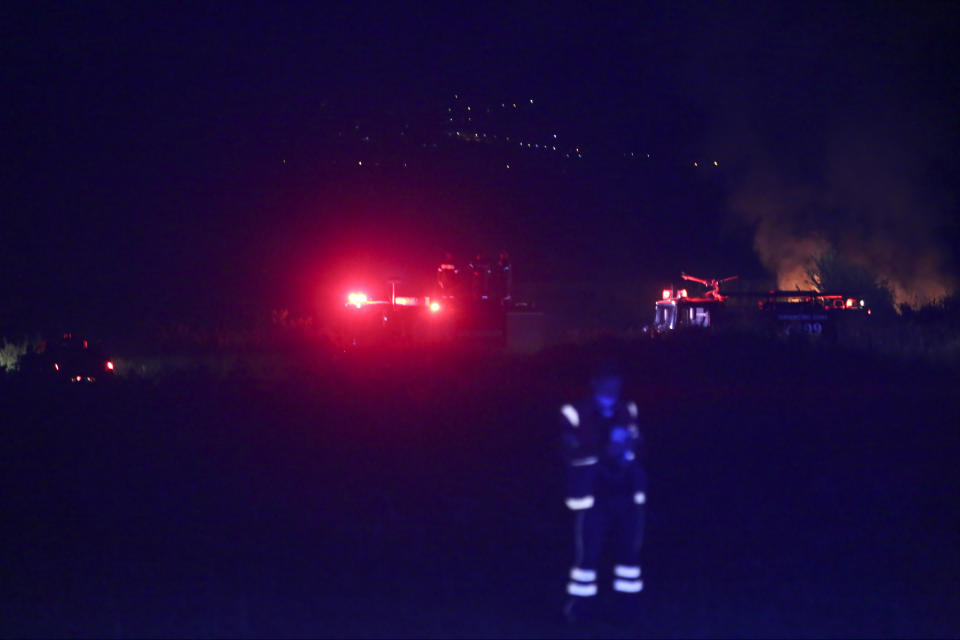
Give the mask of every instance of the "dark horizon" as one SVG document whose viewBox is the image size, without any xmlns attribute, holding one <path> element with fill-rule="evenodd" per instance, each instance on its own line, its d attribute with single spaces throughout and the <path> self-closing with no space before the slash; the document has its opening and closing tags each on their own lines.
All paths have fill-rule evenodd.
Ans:
<svg viewBox="0 0 960 640">
<path fill-rule="evenodd" d="M 299 307 L 343 265 L 362 264 L 385 273 L 400 268 L 420 275 L 449 247 L 461 253 L 508 248 L 529 281 L 583 280 L 658 283 L 684 270 L 779 280 L 785 286 L 812 252 L 832 248 L 894 284 L 900 300 L 926 302 L 954 291 L 958 280 L 957 168 L 957 53 L 949 46 L 959 15 L 951 3 L 877 7 L 773 4 L 682 7 L 656 3 L 637 8 L 482 11 L 332 8 L 289 5 L 136 7 L 105 4 L 27 3 L 4 5 L 6 126 L 4 138 L 5 249 L 0 257 L 5 305 L 26 322 L 3 318 L 9 330 L 26 330 L 41 319 L 149 315 L 194 313 L 202 304 Z M 503 136 L 551 143 L 551 129 L 565 148 L 582 148 L 582 160 L 509 147 Z M 453 134 L 475 123 L 502 137 L 497 145 L 469 143 Z M 456 95 L 485 111 L 470 124 L 450 109 Z M 515 102 L 529 109 L 511 120 L 484 110 Z"/>
</svg>

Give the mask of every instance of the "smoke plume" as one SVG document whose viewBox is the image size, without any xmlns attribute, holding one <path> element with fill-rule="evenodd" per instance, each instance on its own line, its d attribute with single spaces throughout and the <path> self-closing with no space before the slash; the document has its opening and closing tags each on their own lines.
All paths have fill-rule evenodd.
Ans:
<svg viewBox="0 0 960 640">
<path fill-rule="evenodd" d="M 769 157 L 739 179 L 731 197 L 730 208 L 754 228 L 754 248 L 764 265 L 776 274 L 780 289 L 809 288 L 807 273 L 818 256 L 832 250 L 843 259 L 868 270 L 879 281 L 887 282 L 897 304 L 922 305 L 954 293 L 957 285 L 950 235 L 954 205 L 946 188 L 935 179 L 937 163 L 942 156 L 916 144 L 923 139 L 923 131 L 911 130 L 889 126 L 855 126 L 828 136 L 823 162 L 807 172 L 780 166 Z"/>
<path fill-rule="evenodd" d="M 809 4 L 765 3 L 743 14 L 719 4 L 713 19 L 722 29 L 701 25 L 702 36 L 688 58 L 684 77 L 690 98 L 698 101 L 712 134 L 713 150 L 733 173 L 728 204 L 738 219 L 753 228 L 755 252 L 784 288 L 807 287 L 805 271 L 819 253 L 830 251 L 888 283 L 898 303 L 922 304 L 956 291 L 960 266 L 956 248 L 960 241 L 956 199 L 960 177 L 956 154 L 960 144 L 960 49 L 951 46 L 960 28 L 960 15 L 955 4 L 830 4 L 814 10 Z"/>
</svg>

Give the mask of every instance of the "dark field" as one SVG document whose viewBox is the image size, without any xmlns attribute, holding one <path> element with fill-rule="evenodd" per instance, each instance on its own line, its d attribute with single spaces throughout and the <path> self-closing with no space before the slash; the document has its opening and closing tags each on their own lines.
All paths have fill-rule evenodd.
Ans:
<svg viewBox="0 0 960 640">
<path fill-rule="evenodd" d="M 630 393 L 639 403 L 648 441 L 651 479 L 641 621 L 635 629 L 606 624 L 570 629 L 559 616 L 571 551 L 571 518 L 564 508 L 555 416 L 560 403 L 583 391 L 585 349 L 569 346 L 522 358 L 488 351 L 444 350 L 343 356 L 303 353 L 270 375 L 215 375 L 197 370 L 153 379 L 122 379 L 109 386 L 39 386 L 8 378 L 2 390 L 3 595 L 0 633 L 5 636 L 527 636 L 769 637 L 774 636 L 957 636 L 960 632 L 960 407 L 956 371 L 865 359 L 860 355 L 807 345 L 730 337 L 721 342 L 681 339 L 623 344 L 620 350 L 632 369 Z"/>
</svg>

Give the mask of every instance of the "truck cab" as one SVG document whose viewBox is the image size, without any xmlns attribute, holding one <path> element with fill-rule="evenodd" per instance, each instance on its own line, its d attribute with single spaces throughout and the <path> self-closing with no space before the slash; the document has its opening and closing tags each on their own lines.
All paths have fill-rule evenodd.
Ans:
<svg viewBox="0 0 960 640">
<path fill-rule="evenodd" d="M 682 289 L 676 292 L 670 289 L 665 289 L 661 299 L 656 302 L 655 309 L 654 329 L 658 332 L 664 332 L 689 327 L 696 327 L 707 328 L 712 326 L 721 312 L 723 302 L 717 299 L 704 297 L 690 298 L 686 289 Z"/>
</svg>

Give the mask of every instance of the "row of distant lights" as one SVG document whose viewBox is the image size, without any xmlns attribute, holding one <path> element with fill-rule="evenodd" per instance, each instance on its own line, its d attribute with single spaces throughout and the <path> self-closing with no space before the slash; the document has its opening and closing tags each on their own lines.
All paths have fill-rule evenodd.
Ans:
<svg viewBox="0 0 960 640">
<path fill-rule="evenodd" d="M 517 103 L 511 103 L 513 109 L 519 108 Z M 468 105 L 465 109 L 469 112 L 472 112 L 472 108 Z M 501 108 L 507 108 L 507 103 L 501 103 Z M 468 122 L 472 121 L 472 116 L 467 116 L 467 120 Z M 452 108 L 448 106 L 448 113 L 452 113 Z M 449 122 L 453 122 L 454 118 L 452 116 L 449 118 Z M 534 100 L 530 99 L 529 104 L 534 104 Z M 459 97 L 456 93 L 454 96 L 455 99 L 459 99 Z"/>
<path fill-rule="evenodd" d="M 466 109 L 468 112 L 472 112 L 472 108 L 469 106 L 467 106 Z M 512 103 L 512 108 L 518 108 L 518 107 L 517 103 Z M 501 103 L 501 108 L 505 108 L 507 107 L 506 103 Z M 533 104 L 534 100 L 530 98 L 530 104 Z M 452 112 L 452 108 L 448 108 L 448 112 Z"/>
<path fill-rule="evenodd" d="M 542 145 L 535 143 L 526 143 L 519 141 L 518 145 L 522 148 L 543 149 L 558 152 L 556 145 Z M 498 139 L 497 135 L 493 135 L 489 136 L 485 133 L 473 133 L 473 139 L 477 140 L 484 138 Z M 469 135 L 458 131 L 456 135 L 465 140 L 470 140 Z M 583 158 L 582 154 L 579 148 L 575 148 L 574 152 L 578 158 Z M 506 102 L 500 104 L 503 109 L 508 107 Z M 518 108 L 518 103 L 511 103 L 512 108 Z M 472 112 L 472 107 L 467 105 L 466 110 Z M 454 94 L 454 99 L 459 100 L 459 94 Z M 505 139 L 506 143 L 511 141 L 509 135 Z M 555 141 L 558 137 L 558 134 L 552 134 Z M 529 99 L 529 104 L 534 104 L 534 99 Z M 570 158 L 572 154 L 566 153 L 565 157 Z M 452 122 L 455 120 L 451 117 L 448 121 Z M 452 108 L 448 108 L 448 112 L 452 112 Z M 472 117 L 468 117 L 468 121 L 472 121 Z M 509 163 L 505 167 L 510 168 Z"/>
<path fill-rule="evenodd" d="M 647 159 L 652 158 L 650 153 L 645 154 L 633 152 L 628 153 L 624 153 L 624 156 L 628 156 L 632 158 L 638 158 L 644 155 Z M 693 161 L 693 167 L 699 168 L 700 164 L 700 161 Z M 718 161 L 714 160 L 712 163 L 714 167 L 718 167 L 719 165 Z"/>
<path fill-rule="evenodd" d="M 497 140 L 498 136 L 494 134 L 489 136 L 485 133 L 476 132 L 472 134 L 464 133 L 457 130 L 456 135 L 460 138 L 466 140 L 479 140 L 483 138 L 487 138 Z M 558 150 L 557 145 L 552 145 L 533 143 L 519 141 L 518 143 L 521 148 L 526 148 L 548 150 L 562 153 L 562 150 Z M 574 152 L 579 158 L 583 157 L 578 146 Z M 510 142 L 510 136 L 504 138 L 505 142 Z M 572 156 L 569 153 L 564 155 L 568 158 Z M 555 140 L 558 134 L 553 134 Z"/>
<path fill-rule="evenodd" d="M 531 148 L 531 144 L 521 142 L 519 146 L 524 147 Z M 578 147 L 576 150 L 577 157 L 582 159 L 582 155 Z M 467 137 L 459 132 L 457 132 L 457 135 L 466 140 Z M 697 169 L 699 166 L 699 162 L 694 160 L 693 165 Z M 718 161 L 713 161 L 713 166 L 718 167 L 719 165 Z M 363 160 L 358 161 L 358 166 L 363 166 Z M 474 134 L 476 139 L 481 138 L 480 134 Z M 556 147 L 555 146 L 548 148 L 555 151 L 557 151 Z M 533 148 L 540 148 L 540 145 L 533 145 Z M 547 151 L 548 146 L 544 145 L 542 148 Z M 506 168 L 511 168 L 511 164 L 507 163 Z M 407 167 L 407 163 L 403 161 L 403 167 Z M 647 159 L 651 157 L 651 154 L 646 154 Z M 570 154 L 566 154 L 567 159 L 571 157 Z M 484 133 L 481 137 L 488 137 Z M 286 164 L 286 160 L 283 160 L 283 164 Z M 381 163 L 375 163 L 377 167 Z M 633 156 L 632 152 L 630 155 Z M 508 142 L 509 138 L 507 138 Z"/>
<path fill-rule="evenodd" d="M 381 166 L 381 162 L 374 162 L 372 166 L 377 167 Z M 403 168 L 407 168 L 408 164 L 406 161 L 402 162 L 402 166 Z M 362 160 L 360 160 L 356 163 L 361 167 L 364 166 Z M 368 166 L 371 166 L 369 163 L 368 162 Z"/>
<path fill-rule="evenodd" d="M 548 150 L 557 151 L 556 146 L 547 145 L 543 145 L 543 150 Z M 479 137 L 488 138 L 487 134 L 474 133 L 475 140 L 481 138 Z M 523 143 L 522 141 L 518 144 L 523 147 L 531 148 L 531 144 L 532 143 Z M 642 154 L 637 154 L 634 152 L 630 152 L 629 157 L 638 157 Z M 700 164 L 698 160 L 693 162 L 694 168 L 699 168 Z M 578 158 L 583 158 L 578 147 L 576 151 Z M 719 164 L 717 160 L 713 161 L 713 166 L 718 167 Z M 508 103 L 501 103 L 501 108 L 506 108 Z M 512 108 L 518 108 L 517 103 L 511 103 Z M 533 144 L 532 148 L 541 148 L 539 144 Z M 471 107 L 467 105 L 466 109 L 468 112 L 473 111 Z M 646 158 L 651 158 L 651 153 L 645 153 Z M 454 99 L 459 99 L 459 95 L 454 93 Z M 529 103 L 534 105 L 534 100 L 530 98 Z M 457 132 L 457 137 L 462 137 L 461 132 Z M 453 122 L 454 120 L 451 116 L 448 121 Z M 506 141 L 509 142 L 511 138 L 505 137 Z M 448 112 L 452 112 L 452 108 L 448 107 Z M 557 139 L 557 134 L 553 134 L 554 139 Z M 468 117 L 468 121 L 472 121 L 472 117 Z M 497 135 L 493 135 L 492 138 L 496 139 Z M 566 154 L 566 157 L 571 157 L 570 154 Z M 509 168 L 510 164 L 507 164 L 507 168 Z"/>
<path fill-rule="evenodd" d="M 454 99 L 459 101 L 459 95 L 454 93 Z M 518 103 L 512 103 L 512 108 L 518 108 Z M 507 104 L 505 103 L 501 103 L 501 108 L 506 108 Z M 529 99 L 529 104 L 534 104 L 534 99 Z M 471 111 L 471 107 L 467 105 L 467 111 Z M 448 108 L 448 111 L 452 110 Z"/>
<path fill-rule="evenodd" d="M 542 145 L 535 143 L 525 143 L 519 140 L 519 146 L 528 148 L 548 150 L 556 152 L 559 151 L 555 145 Z M 479 140 L 482 138 L 488 138 L 486 133 L 475 132 L 473 135 L 473 140 Z M 458 131 L 456 133 L 457 137 L 466 140 L 470 139 L 469 135 Z M 577 147 L 574 152 L 578 158 L 582 159 L 583 157 L 579 147 Z M 640 153 L 630 152 L 629 157 L 639 157 Z M 700 165 L 699 161 L 694 161 L 693 166 L 698 169 Z M 492 139 L 497 140 L 499 136 L 495 135 L 488 136 Z M 517 103 L 511 103 L 512 108 L 518 108 Z M 720 164 L 715 160 L 712 165 L 716 167 Z M 506 108 L 507 103 L 501 103 L 501 108 Z M 645 153 L 646 158 L 651 158 L 651 153 Z M 510 143 L 510 137 L 506 136 L 505 141 Z M 454 99 L 459 99 L 459 94 L 454 94 Z M 529 104 L 534 104 L 534 99 L 529 99 Z M 363 166 L 363 162 L 358 160 L 358 166 Z M 466 111 L 472 111 L 471 107 L 467 106 Z M 570 158 L 571 154 L 567 153 L 564 157 Z M 558 135 L 555 133 L 552 138 L 557 139 Z M 506 168 L 510 169 L 510 164 L 506 163 Z M 448 108 L 448 112 L 452 112 L 452 108 Z M 452 116 L 448 121 L 453 122 Z M 355 127 L 359 130 L 359 124 Z M 363 141 L 369 141 L 368 137 Z M 283 164 L 286 164 L 285 159 Z"/>
<path fill-rule="evenodd" d="M 533 148 L 538 149 L 542 147 L 539 144 L 525 143 L 521 141 L 519 143 L 520 147 Z M 544 150 L 558 151 L 555 145 L 543 145 Z M 474 139 L 487 138 L 487 134 L 474 133 Z M 458 131 L 457 136 L 468 140 L 468 136 Z M 578 147 L 575 152 L 579 159 L 583 157 Z M 640 153 L 630 152 L 629 157 L 639 157 Z M 693 166 L 698 169 L 700 165 L 699 161 L 694 161 Z M 501 103 L 501 108 L 506 108 L 508 103 Z M 466 109 L 468 112 L 473 111 L 471 107 L 467 105 Z M 720 164 L 715 160 L 712 165 L 716 167 Z M 513 108 L 518 108 L 517 103 L 511 103 Z M 646 158 L 651 158 L 651 153 L 645 153 Z M 459 99 L 459 95 L 454 93 L 454 99 Z M 534 105 L 534 100 L 530 98 L 529 103 Z M 497 139 L 497 135 L 492 135 L 491 139 Z M 454 120 L 451 116 L 448 121 L 453 122 Z M 553 138 L 557 139 L 557 134 L 553 134 Z M 507 137 L 505 139 L 508 143 L 511 139 Z M 567 159 L 571 157 L 570 154 L 566 154 Z M 448 112 L 452 112 L 452 108 L 448 108 Z M 468 121 L 472 121 L 472 117 L 468 117 Z M 506 168 L 510 168 L 509 163 Z"/>
</svg>

